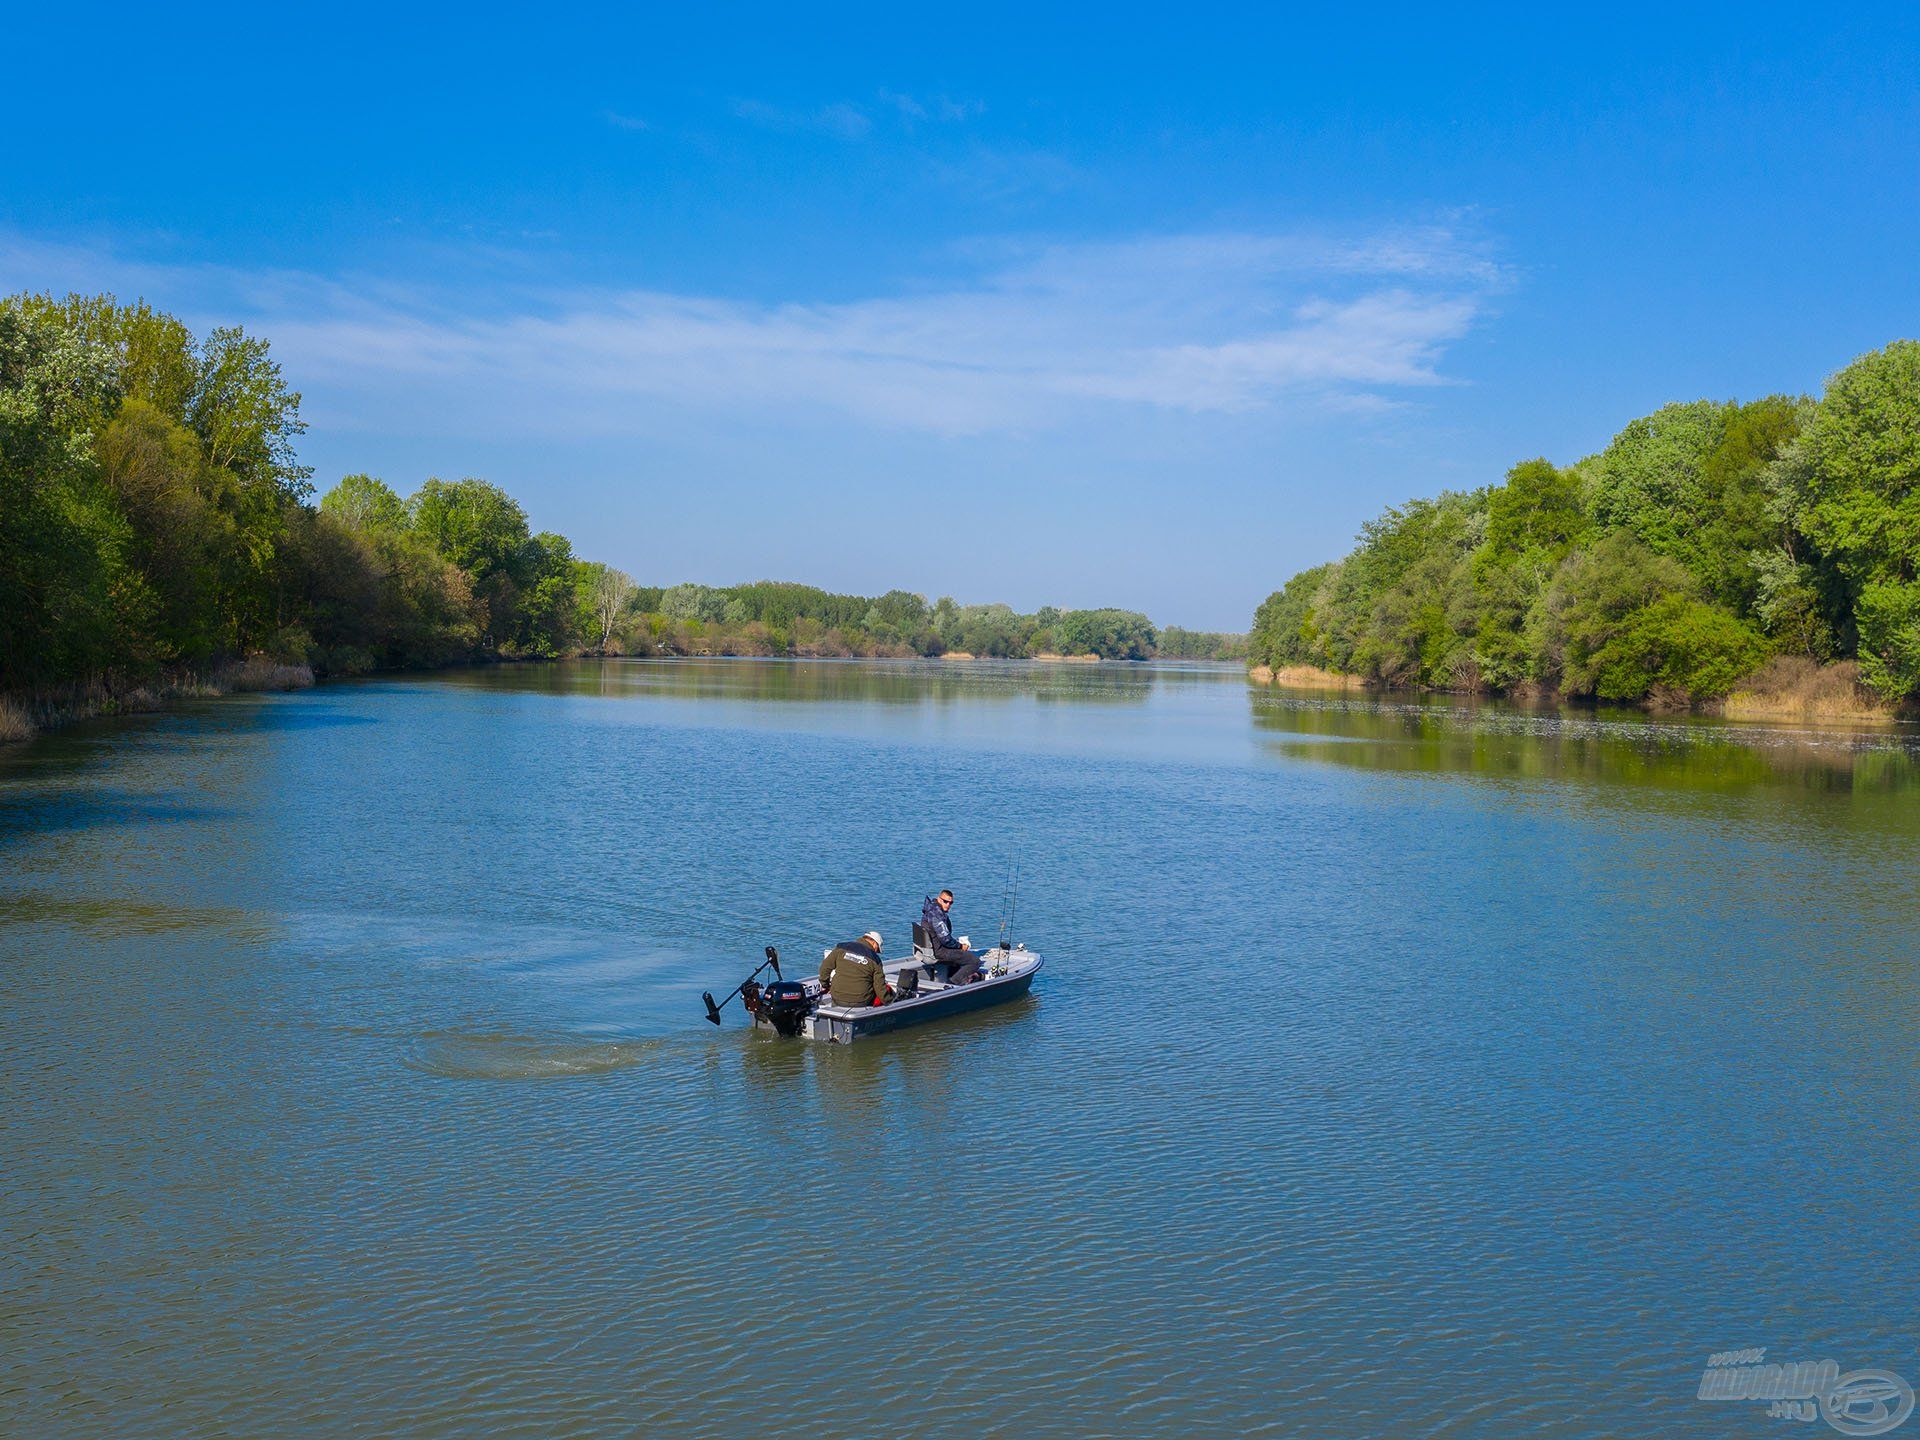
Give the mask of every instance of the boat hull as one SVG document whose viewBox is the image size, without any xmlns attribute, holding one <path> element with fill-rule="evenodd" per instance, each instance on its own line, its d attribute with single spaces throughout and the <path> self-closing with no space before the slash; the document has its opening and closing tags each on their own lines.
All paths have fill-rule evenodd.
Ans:
<svg viewBox="0 0 1920 1440">
<path fill-rule="evenodd" d="M 1016 949 L 1003 954 L 1004 973 L 969 984 L 949 986 L 897 1000 L 890 1005 L 856 1008 L 819 1004 L 800 1030 L 806 1038 L 842 1045 L 1008 1003 L 1027 995 L 1041 964 L 1039 955 Z M 982 958 L 991 968 L 1001 952 L 988 952 Z M 890 978 L 902 967 L 889 963 Z M 914 968 L 913 962 L 901 962 L 907 968 Z"/>
</svg>

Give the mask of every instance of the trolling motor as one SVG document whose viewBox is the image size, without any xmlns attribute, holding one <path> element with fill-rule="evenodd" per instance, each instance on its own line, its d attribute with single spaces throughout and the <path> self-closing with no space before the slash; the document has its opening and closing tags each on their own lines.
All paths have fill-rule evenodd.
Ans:
<svg viewBox="0 0 1920 1440">
<path fill-rule="evenodd" d="M 791 1038 L 797 1035 L 814 1005 L 801 982 L 782 977 L 776 947 L 768 946 L 765 950 L 767 960 L 723 1000 L 716 1004 L 710 992 L 702 992 L 709 1022 L 717 1026 L 721 1025 L 720 1010 L 736 996 L 740 997 L 747 1013 L 755 1019 L 766 1019 L 779 1035 Z M 758 977 L 769 968 L 776 977 L 763 987 Z"/>
</svg>

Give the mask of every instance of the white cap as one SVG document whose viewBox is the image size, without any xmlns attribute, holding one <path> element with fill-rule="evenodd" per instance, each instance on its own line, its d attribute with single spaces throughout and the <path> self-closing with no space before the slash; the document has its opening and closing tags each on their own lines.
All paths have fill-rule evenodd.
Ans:
<svg viewBox="0 0 1920 1440">
<path fill-rule="evenodd" d="M 862 938 L 870 942 L 873 948 L 878 952 L 882 947 L 882 939 L 880 933 L 874 929 L 864 933 Z"/>
</svg>

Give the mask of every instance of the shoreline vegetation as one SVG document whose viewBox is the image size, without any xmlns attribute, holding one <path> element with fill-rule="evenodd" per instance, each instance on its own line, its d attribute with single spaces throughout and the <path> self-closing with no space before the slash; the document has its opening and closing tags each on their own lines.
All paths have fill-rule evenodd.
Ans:
<svg viewBox="0 0 1920 1440">
<path fill-rule="evenodd" d="M 900 590 L 869 598 L 770 580 L 732 586 L 642 586 L 614 567 L 578 557 L 566 536 L 533 530 L 520 504 L 484 479 L 428 479 L 406 499 L 378 478 L 349 474 L 316 500 L 311 468 L 297 463 L 301 403 L 263 340 L 229 326 L 198 338 L 174 316 L 109 296 L 0 296 L 0 743 L 85 717 L 153 709 L 172 699 L 310 684 L 320 678 L 577 655 L 1024 658 L 1058 661 L 1245 658 L 1246 636 L 1157 627 L 1143 614 L 1117 609 L 1016 611 L 1003 604 L 964 605 Z"/>
<path fill-rule="evenodd" d="M 185 672 L 153 676 L 143 681 L 114 688 L 101 681 L 68 686 L 36 694 L 0 695 L 0 744 L 30 740 L 40 732 L 91 719 L 152 712 L 182 700 L 212 698 L 245 693 L 284 692 L 312 687 L 317 682 L 314 670 L 306 664 L 285 664 L 260 656 L 221 665 L 206 673 Z"/>
<path fill-rule="evenodd" d="M 1701 713 L 1739 721 L 1792 721 L 1839 725 L 1890 725 L 1914 718 L 1884 704 L 1858 680 L 1858 667 L 1849 661 L 1821 666 L 1797 657 L 1776 657 L 1723 698 L 1695 703 L 1691 708 Z M 1439 690 L 1433 687 L 1389 687 L 1369 682 L 1356 674 L 1335 672 L 1308 665 L 1283 666 L 1251 665 L 1247 675 L 1255 684 L 1306 692 L 1394 693 L 1485 694 L 1481 692 Z M 1564 695 L 1536 690 L 1517 690 L 1502 698 L 1546 703 L 1565 700 Z"/>
<path fill-rule="evenodd" d="M 1261 683 L 1331 685 L 1639 705 L 1655 712 L 1693 710 L 1739 718 L 1887 724 L 1920 718 L 1920 342 L 1901 340 L 1857 358 L 1830 379 L 1820 397 L 1775 395 L 1752 401 L 1674 403 L 1627 425 L 1602 452 L 1563 468 L 1542 457 L 1515 465 L 1500 484 L 1406 502 L 1365 525 L 1349 556 L 1296 574 L 1256 610 L 1249 641 L 1249 676 Z"/>
<path fill-rule="evenodd" d="M 1358 675 L 1337 673 L 1316 666 L 1299 664 L 1285 665 L 1275 668 L 1265 664 L 1254 664 L 1249 667 L 1249 678 L 1257 683 L 1292 689 L 1358 691 L 1365 689 L 1365 682 Z"/>
</svg>

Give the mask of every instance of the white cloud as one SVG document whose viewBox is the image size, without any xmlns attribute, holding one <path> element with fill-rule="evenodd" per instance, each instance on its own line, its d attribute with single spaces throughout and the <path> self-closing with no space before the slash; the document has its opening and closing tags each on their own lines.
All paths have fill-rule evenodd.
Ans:
<svg viewBox="0 0 1920 1440">
<path fill-rule="evenodd" d="M 977 100 L 957 101 L 945 95 L 923 98 L 882 88 L 877 94 L 881 104 L 893 106 L 907 123 L 931 120 L 943 122 L 960 122 L 975 118 L 985 113 L 985 103 Z"/>
<path fill-rule="evenodd" d="M 736 99 L 730 107 L 736 117 L 771 129 L 785 131 L 815 131 L 846 140 L 857 140 L 865 137 L 871 129 L 871 120 L 861 108 L 846 102 L 837 102 L 806 110 L 789 109 L 754 99 Z"/>
<path fill-rule="evenodd" d="M 0 283 L 6 288 L 111 288 L 176 309 L 198 326 L 237 319 L 270 337 L 293 379 L 324 407 L 313 417 L 337 428 L 448 434 L 479 426 L 492 436 L 641 435 L 659 405 L 726 418 L 821 421 L 950 435 L 1032 432 L 1092 420 L 1117 407 L 1218 415 L 1293 408 L 1362 415 L 1444 382 L 1444 356 L 1478 322 L 1503 275 L 1482 244 L 1445 225 L 1357 234 L 1229 233 L 1151 237 L 1114 243 L 974 247 L 969 279 L 938 289 L 829 303 L 772 303 L 644 288 L 541 293 L 479 314 L 464 298 L 360 279 L 137 262 L 105 250 L 65 248 L 0 235 Z"/>
</svg>

